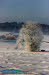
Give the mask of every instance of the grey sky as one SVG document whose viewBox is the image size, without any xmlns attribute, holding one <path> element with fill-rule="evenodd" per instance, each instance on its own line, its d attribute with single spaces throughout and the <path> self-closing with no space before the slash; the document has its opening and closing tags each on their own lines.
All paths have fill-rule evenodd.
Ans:
<svg viewBox="0 0 49 75">
<path fill-rule="evenodd" d="M 0 22 L 11 21 L 21 21 L 34 20 L 32 21 L 36 20 L 34 21 L 39 21 L 43 23 L 48 23 L 49 25 L 49 3 L 48 5 L 49 1 L 49 0 L 0 0 Z"/>
</svg>

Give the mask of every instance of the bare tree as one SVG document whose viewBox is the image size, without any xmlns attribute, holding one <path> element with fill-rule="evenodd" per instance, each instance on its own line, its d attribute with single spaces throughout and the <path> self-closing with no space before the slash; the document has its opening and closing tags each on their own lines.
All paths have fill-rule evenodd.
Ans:
<svg viewBox="0 0 49 75">
<path fill-rule="evenodd" d="M 17 44 L 16 48 L 19 50 L 30 51 L 39 51 L 40 44 L 43 36 L 42 35 L 41 26 L 40 28 L 40 23 L 34 22 L 26 22 L 21 29 L 20 32 L 19 36 L 17 40 Z"/>
</svg>

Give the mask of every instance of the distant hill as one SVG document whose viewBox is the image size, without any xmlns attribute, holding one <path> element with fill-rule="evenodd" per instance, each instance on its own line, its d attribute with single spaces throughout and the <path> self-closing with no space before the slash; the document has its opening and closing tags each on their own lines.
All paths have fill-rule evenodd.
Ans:
<svg viewBox="0 0 49 75">
<path fill-rule="evenodd" d="M 43 34 L 48 35 L 49 35 L 49 25 L 45 24 L 41 24 Z"/>
<path fill-rule="evenodd" d="M 22 26 L 23 22 L 19 23 L 21 22 L 17 23 L 18 22 L 12 22 L 8 23 L 10 22 L 6 22 L 4 23 L 0 23 L 0 32 L 1 30 L 4 31 L 13 31 L 17 32 L 19 29 L 20 31 L 20 29 Z"/>
<path fill-rule="evenodd" d="M 15 32 L 19 31 L 22 27 L 22 25 L 25 23 L 23 22 L 18 22 L 20 23 L 14 22 L 12 22 L 8 23 L 10 22 L 6 22 L 4 23 L 0 23 L 0 31 L 11 31 Z M 39 24 L 41 25 L 43 34 L 49 35 L 49 25 L 45 24 Z"/>
</svg>

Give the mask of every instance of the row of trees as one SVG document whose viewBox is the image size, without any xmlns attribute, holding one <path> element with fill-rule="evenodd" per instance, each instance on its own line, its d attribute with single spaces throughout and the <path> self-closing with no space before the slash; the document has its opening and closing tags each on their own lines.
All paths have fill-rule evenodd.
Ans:
<svg viewBox="0 0 49 75">
<path fill-rule="evenodd" d="M 19 30 L 22 26 L 23 22 L 18 22 L 20 23 L 14 22 L 6 22 L 4 23 L 0 23 L 0 30 L 13 30 L 14 29 Z"/>
</svg>

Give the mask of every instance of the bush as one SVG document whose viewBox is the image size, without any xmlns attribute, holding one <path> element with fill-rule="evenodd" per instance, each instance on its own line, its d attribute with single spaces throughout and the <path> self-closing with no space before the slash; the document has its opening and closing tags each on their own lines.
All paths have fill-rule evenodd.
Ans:
<svg viewBox="0 0 49 75">
<path fill-rule="evenodd" d="M 41 26 L 40 28 L 40 23 L 34 22 L 28 22 L 24 24 L 20 31 L 20 32 L 19 36 L 17 40 L 17 44 L 16 48 L 19 50 L 30 51 L 39 51 L 40 44 L 43 36 L 42 35 Z"/>
</svg>

